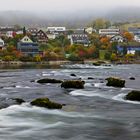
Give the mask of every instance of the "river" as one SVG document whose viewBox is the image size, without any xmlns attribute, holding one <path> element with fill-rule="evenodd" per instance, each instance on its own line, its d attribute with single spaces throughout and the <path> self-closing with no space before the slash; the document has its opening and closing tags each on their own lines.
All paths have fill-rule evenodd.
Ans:
<svg viewBox="0 0 140 140">
<path fill-rule="evenodd" d="M 2 108 L 0 111 L 0 140 L 123 140 L 140 140 L 140 102 L 126 101 L 124 98 L 127 93 L 133 89 L 137 89 L 140 90 L 140 65 L 126 65 L 103 67 L 88 67 L 85 65 L 74 65 L 74 66 L 62 68 L 36 69 L 0 69 L 0 107 Z M 62 79 L 72 79 L 76 78 L 69 75 L 73 73 L 76 74 L 77 78 L 82 78 L 85 82 L 85 89 L 78 90 L 70 89 L 64 89 L 60 87 L 60 84 L 48 84 L 42 85 L 32 81 L 47 77 L 51 78 Z M 59 103 L 66 104 L 61 110 L 49 110 L 49 109 L 31 106 L 29 102 L 38 97 L 47 97 L 51 100 Z M 126 80 L 126 88 L 121 88 L 107 87 L 105 79 L 110 76 L 117 76 L 122 78 Z M 26 102 L 21 105 L 17 105 L 13 104 L 11 100 L 13 98 L 23 98 Z M 129 77 L 135 77 L 137 80 L 130 80 Z"/>
</svg>

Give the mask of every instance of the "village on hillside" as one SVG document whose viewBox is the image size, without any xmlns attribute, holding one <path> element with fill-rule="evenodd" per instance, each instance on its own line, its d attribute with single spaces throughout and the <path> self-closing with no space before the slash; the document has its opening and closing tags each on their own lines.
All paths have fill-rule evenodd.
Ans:
<svg viewBox="0 0 140 140">
<path fill-rule="evenodd" d="M 140 55 L 140 27 L 129 27 L 128 30 L 124 30 L 116 26 L 110 26 L 103 28 L 94 28 L 93 26 L 85 27 L 86 28 L 69 29 L 65 27 L 52 27 L 54 26 L 43 28 L 39 28 L 29 27 L 31 28 L 24 27 L 20 27 L 21 26 L 17 25 L 13 26 L 0 26 L 0 60 L 6 62 L 13 61 L 34 62 L 63 60 L 68 60 L 73 61 L 97 59 L 113 61 L 119 61 L 124 60 L 126 61 L 139 59 Z"/>
</svg>

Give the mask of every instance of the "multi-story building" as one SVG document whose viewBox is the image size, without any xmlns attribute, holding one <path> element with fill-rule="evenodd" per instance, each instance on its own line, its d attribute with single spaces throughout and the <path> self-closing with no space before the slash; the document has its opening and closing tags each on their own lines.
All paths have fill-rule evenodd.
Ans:
<svg viewBox="0 0 140 140">
<path fill-rule="evenodd" d="M 24 38 L 19 42 L 17 46 L 17 50 L 21 52 L 23 54 L 27 56 L 34 56 L 38 54 L 39 54 L 39 48 L 38 43 L 32 41 L 28 36 L 24 36 Z"/>
<path fill-rule="evenodd" d="M 100 29 L 99 31 L 99 35 L 102 36 L 112 37 L 116 35 L 119 35 L 120 33 L 120 29 L 116 28 L 117 29 Z"/>
<path fill-rule="evenodd" d="M 36 38 L 39 44 L 40 43 L 47 43 L 48 42 L 48 38 L 46 33 L 44 31 L 40 30 L 36 33 L 35 39 Z"/>
<path fill-rule="evenodd" d="M 73 34 L 69 36 L 69 37 L 71 44 L 71 45 L 76 44 L 81 44 L 85 46 L 89 46 L 90 42 L 88 37 L 87 34 Z"/>
<path fill-rule="evenodd" d="M 129 29 L 128 27 L 128 32 L 132 33 L 134 35 L 140 35 L 140 27 L 130 27 Z"/>
<path fill-rule="evenodd" d="M 57 33 L 55 34 L 65 33 L 66 31 L 66 27 L 47 27 L 47 31 L 51 33 Z"/>
</svg>

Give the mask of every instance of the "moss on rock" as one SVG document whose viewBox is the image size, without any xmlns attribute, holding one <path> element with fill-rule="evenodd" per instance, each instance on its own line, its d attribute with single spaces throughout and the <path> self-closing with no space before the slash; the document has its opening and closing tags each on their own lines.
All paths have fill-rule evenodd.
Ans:
<svg viewBox="0 0 140 140">
<path fill-rule="evenodd" d="M 36 82 L 42 84 L 47 83 L 63 83 L 61 82 L 63 81 L 54 79 L 44 78 L 46 79 L 41 79 Z"/>
<path fill-rule="evenodd" d="M 66 88 L 70 88 L 83 89 L 84 87 L 85 82 L 80 80 L 69 80 L 71 81 L 66 81 L 62 82 L 61 87 Z"/>
<path fill-rule="evenodd" d="M 130 92 L 126 95 L 125 99 L 126 97 L 126 100 L 136 101 L 140 101 L 140 91 L 139 91 L 134 90 Z"/>
<path fill-rule="evenodd" d="M 117 77 L 110 77 L 106 79 L 107 81 L 107 85 L 106 83 L 107 86 L 120 87 L 125 87 L 125 80 L 122 79 Z"/>
<path fill-rule="evenodd" d="M 61 104 L 50 101 L 48 98 L 40 98 L 33 100 L 30 104 L 35 106 L 48 108 L 49 109 L 61 109 L 62 107 L 62 105 Z"/>
</svg>

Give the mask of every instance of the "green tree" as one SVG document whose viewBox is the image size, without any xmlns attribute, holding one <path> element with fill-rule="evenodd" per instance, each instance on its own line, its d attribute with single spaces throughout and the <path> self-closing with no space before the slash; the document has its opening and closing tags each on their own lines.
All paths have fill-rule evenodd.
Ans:
<svg viewBox="0 0 140 140">
<path fill-rule="evenodd" d="M 114 61 L 118 60 L 117 55 L 114 53 L 112 53 L 111 56 L 111 61 Z"/>
<path fill-rule="evenodd" d="M 93 28 L 97 30 L 104 28 L 107 28 L 111 26 L 111 25 L 110 21 L 109 21 L 105 19 L 99 18 L 95 20 L 94 20 L 92 24 Z"/>
<path fill-rule="evenodd" d="M 27 28 L 23 27 L 23 34 L 25 37 L 26 33 L 26 29 Z"/>
<path fill-rule="evenodd" d="M 9 55 L 5 56 L 4 56 L 2 60 L 5 61 L 9 61 L 7 62 L 12 61 L 14 60 L 14 57 Z"/>
<path fill-rule="evenodd" d="M 41 58 L 40 55 L 36 55 L 33 60 L 36 62 L 41 62 Z"/>
</svg>

